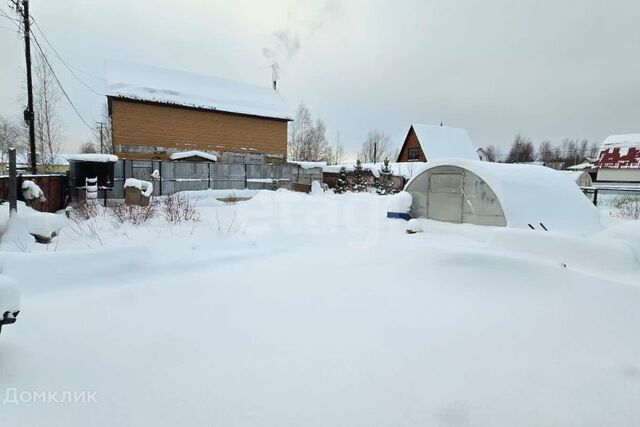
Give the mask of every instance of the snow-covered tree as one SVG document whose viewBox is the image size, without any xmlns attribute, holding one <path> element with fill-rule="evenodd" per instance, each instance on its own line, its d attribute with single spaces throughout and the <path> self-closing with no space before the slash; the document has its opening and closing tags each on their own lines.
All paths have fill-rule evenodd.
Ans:
<svg viewBox="0 0 640 427">
<path fill-rule="evenodd" d="M 351 187 L 352 191 L 357 192 L 362 192 L 367 190 L 367 182 L 363 167 L 361 162 L 358 158 L 354 170 L 351 174 Z"/>
<path fill-rule="evenodd" d="M 393 186 L 392 170 L 389 164 L 389 159 L 386 157 L 380 170 L 380 176 L 377 181 L 376 190 L 377 194 L 382 195 L 387 195 L 395 193 Z"/>
<path fill-rule="evenodd" d="M 346 169 L 343 165 L 340 169 L 338 177 L 336 182 L 336 186 L 334 190 L 336 194 L 341 194 L 349 190 L 349 185 L 347 173 Z"/>
</svg>

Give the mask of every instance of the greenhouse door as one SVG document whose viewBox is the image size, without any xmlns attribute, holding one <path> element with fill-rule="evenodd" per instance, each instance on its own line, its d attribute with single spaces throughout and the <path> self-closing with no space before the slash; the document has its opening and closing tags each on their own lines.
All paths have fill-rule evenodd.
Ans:
<svg viewBox="0 0 640 427">
<path fill-rule="evenodd" d="M 427 207 L 427 218 L 446 222 L 461 223 L 463 218 L 463 191 L 464 173 L 431 173 L 429 179 Z"/>
</svg>

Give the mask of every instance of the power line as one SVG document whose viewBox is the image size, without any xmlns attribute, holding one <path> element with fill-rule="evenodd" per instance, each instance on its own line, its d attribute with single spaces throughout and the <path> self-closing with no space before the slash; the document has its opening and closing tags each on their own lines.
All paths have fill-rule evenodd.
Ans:
<svg viewBox="0 0 640 427">
<path fill-rule="evenodd" d="M 34 41 L 44 60 L 61 90 L 67 100 L 72 107 L 76 114 L 80 119 L 89 129 L 94 130 L 82 116 L 76 107 L 71 100 L 63 86 L 57 76 L 38 40 L 33 32 L 31 32 Z"/>
<path fill-rule="evenodd" d="M 89 90 L 95 94 L 101 96 L 105 95 L 98 92 L 77 76 L 77 75 L 71 68 L 70 64 L 63 60 L 61 56 L 50 42 L 46 36 L 43 31 L 39 26 L 36 20 L 32 16 L 32 20 L 38 30 L 44 39 L 55 55 L 60 61 L 74 77 L 74 78 Z"/>
</svg>

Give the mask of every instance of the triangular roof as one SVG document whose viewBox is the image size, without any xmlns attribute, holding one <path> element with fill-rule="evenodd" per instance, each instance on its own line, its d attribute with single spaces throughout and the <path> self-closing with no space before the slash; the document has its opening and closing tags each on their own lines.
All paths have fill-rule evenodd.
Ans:
<svg viewBox="0 0 640 427">
<path fill-rule="evenodd" d="M 250 84 L 214 77 L 145 65 L 112 61 L 105 63 L 106 92 L 107 96 L 143 101 L 240 114 L 287 120 L 291 120 L 291 114 L 287 109 L 283 100 L 276 91 L 269 87 Z"/>
<path fill-rule="evenodd" d="M 409 135 L 413 129 L 416 135 L 427 161 L 439 158 L 461 158 L 471 160 L 478 160 L 477 148 L 471 139 L 468 133 L 465 129 L 443 126 L 430 125 L 414 123 L 411 126 L 401 149 L 401 153 L 404 149 Z"/>
</svg>

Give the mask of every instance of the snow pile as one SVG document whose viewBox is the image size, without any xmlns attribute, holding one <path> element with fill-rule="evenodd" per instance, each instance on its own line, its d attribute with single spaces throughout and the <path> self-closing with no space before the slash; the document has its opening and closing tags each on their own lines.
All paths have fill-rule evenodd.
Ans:
<svg viewBox="0 0 640 427">
<path fill-rule="evenodd" d="M 411 208 L 412 201 L 412 197 L 410 193 L 405 191 L 403 191 L 389 197 L 387 208 L 388 212 L 405 213 L 410 212 Z"/>
<path fill-rule="evenodd" d="M 323 188 L 323 184 L 317 180 L 313 180 L 311 186 L 311 190 L 310 194 L 314 196 L 320 196 L 324 195 L 325 191 L 325 188 Z"/>
<path fill-rule="evenodd" d="M 213 110 L 281 119 L 291 119 L 283 100 L 274 89 L 264 86 L 260 86 L 186 72 L 136 64 L 112 61 L 106 64 L 107 95 L 117 97 Z"/>
<path fill-rule="evenodd" d="M 25 223 L 18 212 L 17 212 L 9 218 L 0 237 L 0 251 L 19 252 L 28 252 L 31 250 L 31 246 L 35 243 L 35 239 L 31 234 Z"/>
<path fill-rule="evenodd" d="M 137 179 L 133 178 L 127 178 L 124 184 L 124 188 L 134 188 L 138 189 L 142 192 L 142 196 L 149 197 L 153 194 L 153 185 L 151 182 Z"/>
<path fill-rule="evenodd" d="M 32 201 L 36 200 L 42 202 L 46 201 L 44 194 L 40 187 L 31 180 L 24 180 L 21 187 L 23 198 L 28 201 Z"/>
<path fill-rule="evenodd" d="M 4 313 L 8 311 L 12 313 L 20 310 L 20 295 L 18 289 L 17 282 L 9 276 L 2 274 L 0 269 L 0 317 L 2 317 Z"/>
<path fill-rule="evenodd" d="M 598 234 L 599 237 L 604 238 L 616 239 L 623 241 L 632 248 L 639 263 L 640 261 L 640 220 L 636 220 L 622 223 L 604 230 Z"/>
<path fill-rule="evenodd" d="M 29 233 L 46 237 L 50 237 L 53 233 L 57 233 L 66 223 L 66 219 L 63 215 L 37 211 L 28 206 L 23 201 L 18 201 L 17 206 L 17 212 L 21 222 L 24 224 Z M 9 214 L 8 203 L 0 204 L 0 235 L 5 232 L 9 223 Z"/>
<path fill-rule="evenodd" d="M 421 220 L 413 218 L 415 219 L 410 219 L 407 224 L 407 232 L 409 233 L 413 233 L 424 232 L 422 222 Z"/>
<path fill-rule="evenodd" d="M 82 153 L 80 154 L 64 154 L 60 156 L 70 161 L 81 162 L 86 162 L 107 163 L 111 162 L 113 163 L 118 161 L 118 156 L 110 154 L 90 153 Z"/>
<path fill-rule="evenodd" d="M 193 150 L 189 151 L 176 152 L 170 155 L 170 160 L 179 160 L 192 157 L 198 157 L 215 162 L 217 161 L 217 156 L 213 154 L 201 151 Z"/>
</svg>

